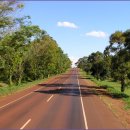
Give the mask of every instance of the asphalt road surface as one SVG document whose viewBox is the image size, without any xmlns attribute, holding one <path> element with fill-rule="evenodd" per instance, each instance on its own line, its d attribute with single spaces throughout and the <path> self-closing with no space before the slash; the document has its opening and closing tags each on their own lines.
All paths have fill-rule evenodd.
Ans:
<svg viewBox="0 0 130 130">
<path fill-rule="evenodd" d="M 62 75 L 56 78 L 54 78 L 48 81 L 26 90 L 7 97 L 0 100 L 0 129 L 37 129 L 70 129 L 84 129 L 82 130 L 89 129 L 122 129 L 124 128 L 121 123 L 107 107 L 100 99 L 100 98 L 91 91 L 91 85 L 85 83 L 85 79 L 79 76 L 78 69 L 72 69 L 67 73 Z"/>
</svg>

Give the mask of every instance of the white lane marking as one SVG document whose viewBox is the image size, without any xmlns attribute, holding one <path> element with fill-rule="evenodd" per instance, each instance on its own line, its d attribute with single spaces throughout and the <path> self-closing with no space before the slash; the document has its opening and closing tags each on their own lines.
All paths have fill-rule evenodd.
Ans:
<svg viewBox="0 0 130 130">
<path fill-rule="evenodd" d="M 23 98 L 33 93 L 34 92 L 31 92 L 15 100 L 4 105 L 0 107 L 0 109 L 5 107 L 13 103 L 18 101 Z"/>
<path fill-rule="evenodd" d="M 81 103 L 82 107 L 83 114 L 85 126 L 85 129 L 88 129 L 87 121 L 85 112 L 84 107 L 82 96 L 81 92 L 80 85 L 78 77 L 78 73 L 77 75 L 77 79 L 79 88 L 80 94 Z"/>
<path fill-rule="evenodd" d="M 18 101 L 31 94 L 35 91 L 39 90 L 40 89 L 42 88 L 39 88 L 35 90 L 34 91 L 27 94 L 13 101 L 6 104 L 2 106 L 0 106 L 0 110 L 1 109 L 13 103 Z M 58 81 L 60 79 L 55 80 Z"/>
<path fill-rule="evenodd" d="M 39 88 L 35 90 L 19 98 L 4 105 L 0 107 L 0 109 L 5 107 L 9 105 L 22 99 L 25 97 L 26 97 L 31 94 L 35 91 L 39 90 L 40 89 L 42 88 Z"/>
<path fill-rule="evenodd" d="M 31 120 L 30 118 L 20 129 L 20 130 L 24 129 Z"/>
<path fill-rule="evenodd" d="M 42 89 L 41 87 L 37 89 L 32 91 L 32 92 L 29 93 L 17 99 L 6 104 L 2 106 L 0 106 L 0 110 L 1 109 L 13 103 L 18 101 L 31 94 L 35 91 Z M 55 80 L 58 81 L 60 79 Z"/>
<path fill-rule="evenodd" d="M 39 88 L 33 91 L 33 92 L 41 89 L 42 88 Z"/>
<path fill-rule="evenodd" d="M 54 95 L 53 95 L 46 101 L 49 102 Z"/>
</svg>

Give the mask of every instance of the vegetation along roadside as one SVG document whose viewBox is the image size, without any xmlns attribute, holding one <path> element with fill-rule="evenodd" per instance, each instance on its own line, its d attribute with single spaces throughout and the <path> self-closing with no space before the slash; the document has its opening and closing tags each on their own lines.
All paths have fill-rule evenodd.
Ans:
<svg viewBox="0 0 130 130">
<path fill-rule="evenodd" d="M 67 69 L 71 67 L 71 62 L 67 54 L 63 52 L 63 51 L 58 45 L 57 41 L 54 40 L 47 32 L 36 25 L 32 25 L 30 16 L 26 16 L 16 15 L 24 8 L 24 4 L 20 2 L 16 1 L 3 1 L 1 2 L 0 3 L 0 95 L 5 95 L 10 93 L 27 87 L 28 85 L 38 83 L 42 81 L 41 79 L 45 79 L 51 76 L 63 73 L 67 71 Z"/>
<path fill-rule="evenodd" d="M 96 83 L 97 87 L 101 88 L 99 89 L 104 89 L 104 91 L 106 94 L 107 95 L 113 98 L 118 99 L 122 99 L 125 103 L 124 109 L 126 109 L 124 110 L 130 109 L 130 89 L 128 86 L 126 89 L 124 93 L 120 92 L 120 83 L 118 82 L 113 81 L 109 79 L 110 80 L 98 80 L 93 76 L 89 74 L 88 74 L 84 71 L 80 69 L 80 74 L 86 79 L 88 79 L 95 83 Z M 98 96 L 98 93 L 97 94 Z"/>
</svg>

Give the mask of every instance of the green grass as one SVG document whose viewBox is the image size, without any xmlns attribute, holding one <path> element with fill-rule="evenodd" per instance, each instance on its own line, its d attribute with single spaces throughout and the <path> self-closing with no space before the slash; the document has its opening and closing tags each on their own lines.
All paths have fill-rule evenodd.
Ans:
<svg viewBox="0 0 130 130">
<path fill-rule="evenodd" d="M 34 86 L 35 85 L 41 83 L 47 79 L 40 79 L 42 80 L 37 80 L 32 82 L 24 83 L 20 85 L 14 86 L 16 85 L 10 86 L 0 87 L 0 96 L 5 96 L 13 94 L 13 93 L 21 91 Z"/>
<path fill-rule="evenodd" d="M 3 82 L 2 84 L 1 82 L 2 85 L 0 86 L 2 86 L 4 87 L 1 87 L 0 88 L 0 95 L 1 97 L 10 95 L 17 92 L 30 88 L 45 81 L 56 76 L 59 76 L 57 75 L 53 76 L 52 76 L 48 78 L 37 80 L 30 82 L 20 84 L 22 85 L 18 85 L 8 86 L 6 83 L 4 86 L 3 86 Z"/>
<path fill-rule="evenodd" d="M 97 84 L 97 86 L 101 87 L 107 90 L 108 94 L 113 98 L 121 98 L 124 102 L 125 100 L 125 105 L 126 103 L 125 108 L 126 109 L 130 109 L 130 87 L 127 87 L 124 93 L 121 93 L 120 88 L 121 86 L 119 82 L 115 82 L 111 80 L 98 80 L 91 75 L 86 74 L 84 71 L 80 70 L 80 73 L 84 78 L 89 79 L 95 83 Z"/>
<path fill-rule="evenodd" d="M 0 81 L 0 97 L 3 96 L 7 96 L 20 91 L 30 88 L 47 80 L 56 76 L 58 76 L 62 74 L 65 74 L 63 73 L 62 73 L 60 74 L 59 74 L 51 76 L 48 78 L 37 80 L 30 82 L 20 84 L 22 85 L 18 85 L 16 86 L 17 85 L 11 86 L 6 85 L 8 84 L 2 83 Z M 67 73 L 71 70 L 69 69 L 67 69 L 67 71 L 65 73 Z"/>
<path fill-rule="evenodd" d="M 62 74 L 58 74 L 56 75 L 51 76 L 48 78 L 42 79 L 33 81 L 31 82 L 23 83 L 20 85 L 18 85 L 16 86 L 17 85 L 9 86 L 7 84 L 3 83 L 0 82 L 0 96 L 7 96 L 20 91 L 30 88 L 34 86 L 47 80 L 56 76 L 58 76 Z M 64 73 L 68 73 L 70 69 L 69 69 Z"/>
</svg>

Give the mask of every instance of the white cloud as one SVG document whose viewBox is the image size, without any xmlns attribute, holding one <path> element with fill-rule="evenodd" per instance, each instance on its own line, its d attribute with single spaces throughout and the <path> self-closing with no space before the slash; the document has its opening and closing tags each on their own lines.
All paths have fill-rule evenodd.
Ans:
<svg viewBox="0 0 130 130">
<path fill-rule="evenodd" d="M 72 67 L 75 67 L 75 64 L 78 60 L 79 59 L 73 56 L 71 56 L 69 57 L 72 62 Z"/>
<path fill-rule="evenodd" d="M 102 31 L 92 31 L 87 33 L 86 32 L 86 36 L 90 36 L 100 38 L 104 38 L 108 35 L 104 32 Z"/>
<path fill-rule="evenodd" d="M 77 29 L 79 27 L 73 23 L 69 22 L 57 22 L 57 26 L 61 27 L 65 27 Z"/>
</svg>

